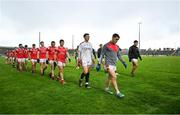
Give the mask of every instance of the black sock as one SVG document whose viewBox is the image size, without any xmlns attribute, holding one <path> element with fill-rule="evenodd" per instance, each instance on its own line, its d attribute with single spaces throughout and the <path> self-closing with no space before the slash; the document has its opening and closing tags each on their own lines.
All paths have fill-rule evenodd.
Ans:
<svg viewBox="0 0 180 115">
<path fill-rule="evenodd" d="M 83 72 L 81 75 L 81 80 L 84 78 L 85 74 Z"/>
<path fill-rule="evenodd" d="M 86 76 L 86 83 L 90 82 L 89 81 L 89 73 L 87 73 Z"/>
</svg>

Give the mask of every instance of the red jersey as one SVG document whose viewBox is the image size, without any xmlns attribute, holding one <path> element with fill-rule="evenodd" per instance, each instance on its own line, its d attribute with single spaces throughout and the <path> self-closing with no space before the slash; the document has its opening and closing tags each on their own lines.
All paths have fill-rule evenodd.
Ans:
<svg viewBox="0 0 180 115">
<path fill-rule="evenodd" d="M 49 46 L 48 50 L 47 48 L 48 52 L 49 60 L 54 60 L 55 52 L 56 51 L 56 47 Z"/>
<path fill-rule="evenodd" d="M 39 50 L 39 58 L 41 59 L 45 59 L 46 58 L 47 48 L 45 47 L 40 47 Z"/>
<path fill-rule="evenodd" d="M 9 53 L 9 57 L 13 57 L 13 51 L 10 51 Z"/>
<path fill-rule="evenodd" d="M 24 58 L 28 58 L 28 49 L 26 48 L 24 48 Z"/>
<path fill-rule="evenodd" d="M 24 58 L 24 49 L 22 48 L 18 48 L 17 50 L 16 48 L 17 58 Z"/>
<path fill-rule="evenodd" d="M 66 56 L 67 52 L 67 49 L 63 47 L 60 47 L 60 46 L 56 49 L 57 55 L 57 60 L 64 63 L 66 62 L 66 60 L 67 54 Z"/>
<path fill-rule="evenodd" d="M 30 58 L 33 59 L 37 59 L 38 49 L 37 48 L 33 48 L 29 50 L 30 54 Z"/>
</svg>

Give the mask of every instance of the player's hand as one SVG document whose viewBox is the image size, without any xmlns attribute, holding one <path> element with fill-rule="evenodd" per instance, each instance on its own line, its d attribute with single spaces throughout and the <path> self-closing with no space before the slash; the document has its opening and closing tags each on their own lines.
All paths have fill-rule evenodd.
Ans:
<svg viewBox="0 0 180 115">
<path fill-rule="evenodd" d="M 97 72 L 101 70 L 101 64 L 97 64 L 96 68 Z"/>
<path fill-rule="evenodd" d="M 125 68 L 127 68 L 127 66 L 126 62 L 122 62 Z"/>
</svg>

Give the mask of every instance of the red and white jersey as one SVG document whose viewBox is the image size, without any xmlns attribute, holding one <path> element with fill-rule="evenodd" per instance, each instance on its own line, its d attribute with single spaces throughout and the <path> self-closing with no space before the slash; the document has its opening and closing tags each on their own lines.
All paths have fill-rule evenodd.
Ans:
<svg viewBox="0 0 180 115">
<path fill-rule="evenodd" d="M 55 60 L 55 52 L 57 48 L 55 47 L 49 46 L 47 50 L 48 52 L 49 60 Z"/>
<path fill-rule="evenodd" d="M 60 46 L 56 49 L 57 55 L 57 60 L 64 63 L 66 62 L 67 53 L 67 49 L 64 47 L 60 47 Z"/>
<path fill-rule="evenodd" d="M 37 50 L 39 50 L 39 58 L 42 59 L 46 59 L 47 48 L 45 47 L 41 47 Z"/>
<path fill-rule="evenodd" d="M 37 48 L 33 48 L 29 50 L 30 54 L 30 58 L 33 59 L 37 59 L 38 49 Z"/>
<path fill-rule="evenodd" d="M 17 58 L 24 58 L 24 49 L 23 48 L 20 48 L 16 49 Z"/>
<path fill-rule="evenodd" d="M 12 49 L 9 53 L 9 57 L 13 57 L 13 51 Z"/>
<path fill-rule="evenodd" d="M 28 58 L 28 49 L 26 48 L 24 48 L 24 58 Z"/>
</svg>

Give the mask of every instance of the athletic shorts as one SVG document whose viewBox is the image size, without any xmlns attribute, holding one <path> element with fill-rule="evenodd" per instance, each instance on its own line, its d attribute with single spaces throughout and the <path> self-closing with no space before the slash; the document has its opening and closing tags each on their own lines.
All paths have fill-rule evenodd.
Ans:
<svg viewBox="0 0 180 115">
<path fill-rule="evenodd" d="M 57 63 L 56 62 L 55 60 L 49 60 L 49 62 L 51 65 L 55 63 L 53 62 Z"/>
<path fill-rule="evenodd" d="M 24 58 L 25 61 L 29 60 L 27 59 L 29 58 Z"/>
<path fill-rule="evenodd" d="M 84 67 L 88 66 L 92 66 L 92 61 L 86 61 L 82 60 L 82 66 Z"/>
<path fill-rule="evenodd" d="M 104 68 L 107 72 L 108 69 L 115 71 L 116 71 L 116 66 L 114 65 L 105 65 Z"/>
<path fill-rule="evenodd" d="M 132 60 L 131 58 L 131 62 L 138 63 L 138 59 L 133 58 Z"/>
<path fill-rule="evenodd" d="M 40 63 L 46 63 L 46 59 L 40 59 Z"/>
<path fill-rule="evenodd" d="M 37 59 L 31 59 L 31 62 L 37 62 Z"/>
<path fill-rule="evenodd" d="M 57 65 L 60 67 L 64 67 L 65 65 L 66 64 L 60 61 L 59 60 Z"/>
<path fill-rule="evenodd" d="M 24 58 L 17 58 L 17 62 L 20 62 L 18 63 L 22 62 L 21 63 L 24 62 L 25 62 Z"/>
</svg>

